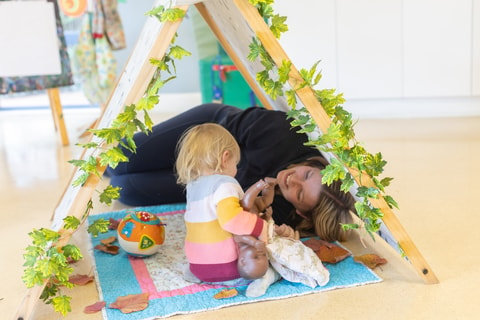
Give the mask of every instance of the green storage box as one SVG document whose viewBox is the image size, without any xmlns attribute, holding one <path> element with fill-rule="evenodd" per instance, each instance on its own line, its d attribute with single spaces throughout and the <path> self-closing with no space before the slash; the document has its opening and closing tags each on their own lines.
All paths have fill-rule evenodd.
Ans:
<svg viewBox="0 0 480 320">
<path fill-rule="evenodd" d="M 205 58 L 200 60 L 200 86 L 202 94 L 202 103 L 217 102 L 235 106 L 244 109 L 254 105 L 260 106 L 260 103 L 249 86 L 228 56 L 221 55 Z"/>
</svg>

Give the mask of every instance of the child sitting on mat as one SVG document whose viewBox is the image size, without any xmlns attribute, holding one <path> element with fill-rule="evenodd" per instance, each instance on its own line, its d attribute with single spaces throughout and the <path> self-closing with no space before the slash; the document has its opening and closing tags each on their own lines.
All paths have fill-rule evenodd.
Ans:
<svg viewBox="0 0 480 320">
<path fill-rule="evenodd" d="M 237 172 L 237 165 L 240 159 L 240 149 L 235 139 L 226 129 L 219 125 L 211 123 L 205 123 L 191 128 L 185 132 L 178 144 L 178 154 L 176 162 L 177 182 L 182 185 L 186 185 L 186 211 L 184 216 L 186 227 L 185 252 L 189 265 L 186 271 L 186 278 L 190 276 L 204 282 L 224 282 L 242 277 L 248 279 L 256 279 L 262 277 L 268 269 L 268 261 L 265 248 L 268 227 L 267 222 L 254 213 L 243 210 L 240 202 L 245 195 L 239 183 L 234 178 Z M 256 268 L 243 268 L 239 273 L 238 259 L 239 253 L 244 251 L 238 248 L 245 248 L 249 258 L 263 262 L 254 264 Z M 259 190 L 270 187 L 268 182 L 261 180 L 255 184 Z M 237 237 L 236 243 L 234 235 L 252 237 Z"/>
</svg>

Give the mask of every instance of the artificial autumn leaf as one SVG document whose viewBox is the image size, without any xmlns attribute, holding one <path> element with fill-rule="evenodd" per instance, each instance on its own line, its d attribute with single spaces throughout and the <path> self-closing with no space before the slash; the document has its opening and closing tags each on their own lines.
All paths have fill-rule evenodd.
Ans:
<svg viewBox="0 0 480 320">
<path fill-rule="evenodd" d="M 80 260 L 77 260 L 71 257 L 66 257 L 66 263 L 69 264 L 75 263 L 79 261 Z"/>
<path fill-rule="evenodd" d="M 224 289 L 220 291 L 216 294 L 214 296 L 215 299 L 224 299 L 233 297 L 238 295 L 238 291 L 234 288 L 230 288 L 232 289 Z"/>
<path fill-rule="evenodd" d="M 118 254 L 119 252 L 119 247 L 114 245 L 107 245 L 99 244 L 94 247 L 94 249 L 107 253 L 114 255 Z"/>
<path fill-rule="evenodd" d="M 350 252 L 339 246 L 333 245 L 335 246 L 322 246 L 319 250 L 315 252 L 322 262 L 325 262 L 334 264 L 339 262 L 350 256 L 351 254 Z"/>
<path fill-rule="evenodd" d="M 109 223 L 108 229 L 111 230 L 116 230 L 118 229 L 119 221 L 115 219 L 111 218 L 109 220 L 110 225 Z"/>
<path fill-rule="evenodd" d="M 304 241 L 303 242 L 304 245 L 310 248 L 314 251 L 318 251 L 322 246 L 332 246 L 334 245 L 324 240 L 319 239 L 315 238 L 311 238 Z"/>
<path fill-rule="evenodd" d="M 69 282 L 74 284 L 77 285 L 82 286 L 87 284 L 93 281 L 95 277 L 81 274 L 77 274 L 69 277 Z"/>
<path fill-rule="evenodd" d="M 104 301 L 99 301 L 95 303 L 84 308 L 84 313 L 88 314 L 92 314 L 100 311 L 106 306 L 106 302 Z"/>
<path fill-rule="evenodd" d="M 118 297 L 116 301 L 109 305 L 109 308 L 115 309 L 119 309 L 123 313 L 130 313 L 143 310 L 148 307 L 148 301 L 149 293 L 144 293 L 140 294 L 122 296 Z"/>
<path fill-rule="evenodd" d="M 375 254 L 363 254 L 365 255 L 358 256 L 354 256 L 354 261 L 358 263 L 361 263 L 368 267 L 368 268 L 373 269 L 376 267 L 387 263 L 387 260 Z"/>
<path fill-rule="evenodd" d="M 105 245 L 109 245 L 116 241 L 117 238 L 115 236 L 111 236 L 111 237 L 104 239 L 100 240 L 101 243 Z"/>
<path fill-rule="evenodd" d="M 322 262 L 330 263 L 334 264 L 340 262 L 352 254 L 349 251 L 337 245 L 319 239 L 311 238 L 302 243 L 313 250 Z"/>
</svg>

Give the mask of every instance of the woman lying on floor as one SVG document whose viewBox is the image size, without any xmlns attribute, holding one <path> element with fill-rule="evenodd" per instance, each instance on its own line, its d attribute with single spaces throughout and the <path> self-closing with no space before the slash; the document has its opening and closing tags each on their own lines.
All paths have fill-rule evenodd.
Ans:
<svg viewBox="0 0 480 320">
<path fill-rule="evenodd" d="M 193 108 L 155 126 L 150 134 L 137 133 L 134 139 L 138 149 L 134 154 L 124 149 L 124 153 L 128 156 L 129 161 L 118 165 L 115 169 L 107 168 L 113 186 L 121 187 L 120 201 L 128 205 L 143 206 L 186 202 L 184 188 L 176 183 L 176 177 L 174 169 L 177 143 L 184 131 L 193 126 L 204 123 L 216 123 L 222 125 L 234 136 L 241 148 L 241 157 L 236 178 L 244 190 L 265 177 L 273 177 L 277 179 L 276 194 L 272 205 L 274 222 L 279 225 L 286 224 L 299 231 L 301 236 L 316 235 L 327 241 L 344 240 L 346 235 L 340 224 L 351 222 L 350 210 L 355 212 L 353 196 L 340 190 L 340 183 L 336 182 L 329 186 L 322 184 L 321 170 L 328 164 L 318 150 L 304 145 L 308 136 L 296 132 L 298 128 L 292 128 L 284 112 L 252 107 L 245 110 L 223 104 L 204 104 Z"/>
</svg>

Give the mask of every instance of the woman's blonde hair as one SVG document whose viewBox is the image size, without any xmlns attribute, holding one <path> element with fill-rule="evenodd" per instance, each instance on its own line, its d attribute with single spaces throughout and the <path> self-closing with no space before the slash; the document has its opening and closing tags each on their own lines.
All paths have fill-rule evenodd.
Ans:
<svg viewBox="0 0 480 320">
<path fill-rule="evenodd" d="M 212 123 L 206 123 L 192 127 L 185 132 L 180 139 L 177 145 L 177 158 L 176 162 L 177 184 L 185 185 L 203 175 L 207 171 L 222 173 L 222 157 L 225 151 L 229 151 L 231 157 L 236 157 L 238 162 L 240 159 L 240 149 L 238 144 L 230 132 L 220 125 Z"/>
<path fill-rule="evenodd" d="M 341 181 L 335 181 L 330 185 L 322 185 L 317 204 L 313 209 L 308 212 L 301 212 L 306 218 L 299 221 L 296 228 L 302 236 L 310 236 L 315 235 L 326 241 L 343 241 L 347 239 L 348 232 L 343 229 L 341 225 L 352 223 L 353 219 L 351 212 L 356 213 L 354 205 L 356 199 L 348 192 L 341 191 Z M 308 160 L 298 165 L 307 165 L 321 169 L 325 168 L 325 164 L 315 160 Z"/>
</svg>

